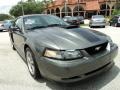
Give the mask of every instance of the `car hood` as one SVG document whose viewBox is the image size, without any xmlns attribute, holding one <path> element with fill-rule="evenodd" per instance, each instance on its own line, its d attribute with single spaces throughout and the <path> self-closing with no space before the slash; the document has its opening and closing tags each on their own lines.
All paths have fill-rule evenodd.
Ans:
<svg viewBox="0 0 120 90">
<path fill-rule="evenodd" d="M 72 49 L 82 49 L 90 47 L 96 45 L 103 43 L 107 41 L 108 40 L 104 38 L 104 37 L 94 33 L 91 31 L 87 29 L 79 28 L 70 29 L 66 29 L 58 27 L 48 27 L 50 28 L 46 28 L 38 30 L 37 29 L 31 32 L 31 36 L 34 37 L 34 41 L 35 41 L 40 44 L 41 44 L 41 41 L 44 42 L 44 46 L 45 44 L 48 45 L 44 47 L 46 47 L 53 46 L 55 48 L 57 47 L 62 50 L 70 49 L 74 50 Z"/>
</svg>

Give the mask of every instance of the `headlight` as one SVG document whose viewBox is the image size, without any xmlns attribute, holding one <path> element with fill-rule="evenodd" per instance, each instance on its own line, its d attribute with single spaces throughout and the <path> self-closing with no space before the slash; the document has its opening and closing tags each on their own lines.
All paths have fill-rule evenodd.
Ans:
<svg viewBox="0 0 120 90">
<path fill-rule="evenodd" d="M 62 59 L 62 56 L 60 51 L 50 50 L 51 49 L 46 49 L 44 55 L 46 57 L 59 59 Z"/>
<path fill-rule="evenodd" d="M 110 37 L 106 37 L 108 38 L 108 41 L 107 50 L 110 51 L 112 46 L 114 46 L 114 44 L 111 38 Z"/>
<path fill-rule="evenodd" d="M 114 44 L 111 38 L 109 37 L 107 37 L 108 40 L 111 47 L 114 45 Z"/>
<path fill-rule="evenodd" d="M 58 51 L 47 49 L 46 48 L 44 55 L 46 57 L 57 59 L 67 59 L 65 60 L 69 59 L 73 59 L 82 58 L 83 56 L 83 55 L 80 50 L 70 50 Z"/>
</svg>

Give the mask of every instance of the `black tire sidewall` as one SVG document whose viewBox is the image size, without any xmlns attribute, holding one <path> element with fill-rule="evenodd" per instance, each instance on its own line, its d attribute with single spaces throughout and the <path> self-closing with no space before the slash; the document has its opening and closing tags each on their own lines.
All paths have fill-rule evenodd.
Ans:
<svg viewBox="0 0 120 90">
<path fill-rule="evenodd" d="M 25 58 L 28 51 L 29 52 L 30 52 L 32 56 L 34 64 L 35 71 L 34 74 L 31 74 L 30 69 L 29 71 L 29 67 L 28 69 L 30 74 L 33 78 L 37 80 L 38 79 L 39 79 L 41 75 L 40 76 L 40 72 L 38 68 L 37 64 L 35 60 L 35 57 L 31 49 L 30 48 L 26 48 L 25 53 Z M 28 64 L 27 59 L 26 57 L 26 62 L 28 68 Z"/>
</svg>

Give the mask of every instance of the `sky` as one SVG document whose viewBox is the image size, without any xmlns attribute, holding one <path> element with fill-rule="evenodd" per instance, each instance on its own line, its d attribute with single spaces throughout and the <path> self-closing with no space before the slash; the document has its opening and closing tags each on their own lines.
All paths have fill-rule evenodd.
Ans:
<svg viewBox="0 0 120 90">
<path fill-rule="evenodd" d="M 9 13 L 9 11 L 11 7 L 15 5 L 20 1 L 22 0 L 0 0 L 0 13 L 10 14 Z"/>
</svg>

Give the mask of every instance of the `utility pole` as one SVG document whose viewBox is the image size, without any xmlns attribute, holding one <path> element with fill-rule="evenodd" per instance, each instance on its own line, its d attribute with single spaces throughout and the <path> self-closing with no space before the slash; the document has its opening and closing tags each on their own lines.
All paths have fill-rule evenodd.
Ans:
<svg viewBox="0 0 120 90">
<path fill-rule="evenodd" d="M 79 4 L 80 0 L 78 0 L 77 7 L 78 5 L 78 17 L 80 15 L 79 12 L 80 9 Z"/>
<path fill-rule="evenodd" d="M 106 6 L 105 12 L 105 16 L 107 16 L 107 7 L 108 9 L 107 4 L 107 0 L 105 0 Z"/>
<path fill-rule="evenodd" d="M 23 0 L 21 0 L 21 1 L 22 13 L 24 16 L 24 11 Z"/>
<path fill-rule="evenodd" d="M 63 1 L 66 3 L 64 3 L 65 5 L 65 16 L 68 16 L 67 4 L 67 0 Z"/>
</svg>

